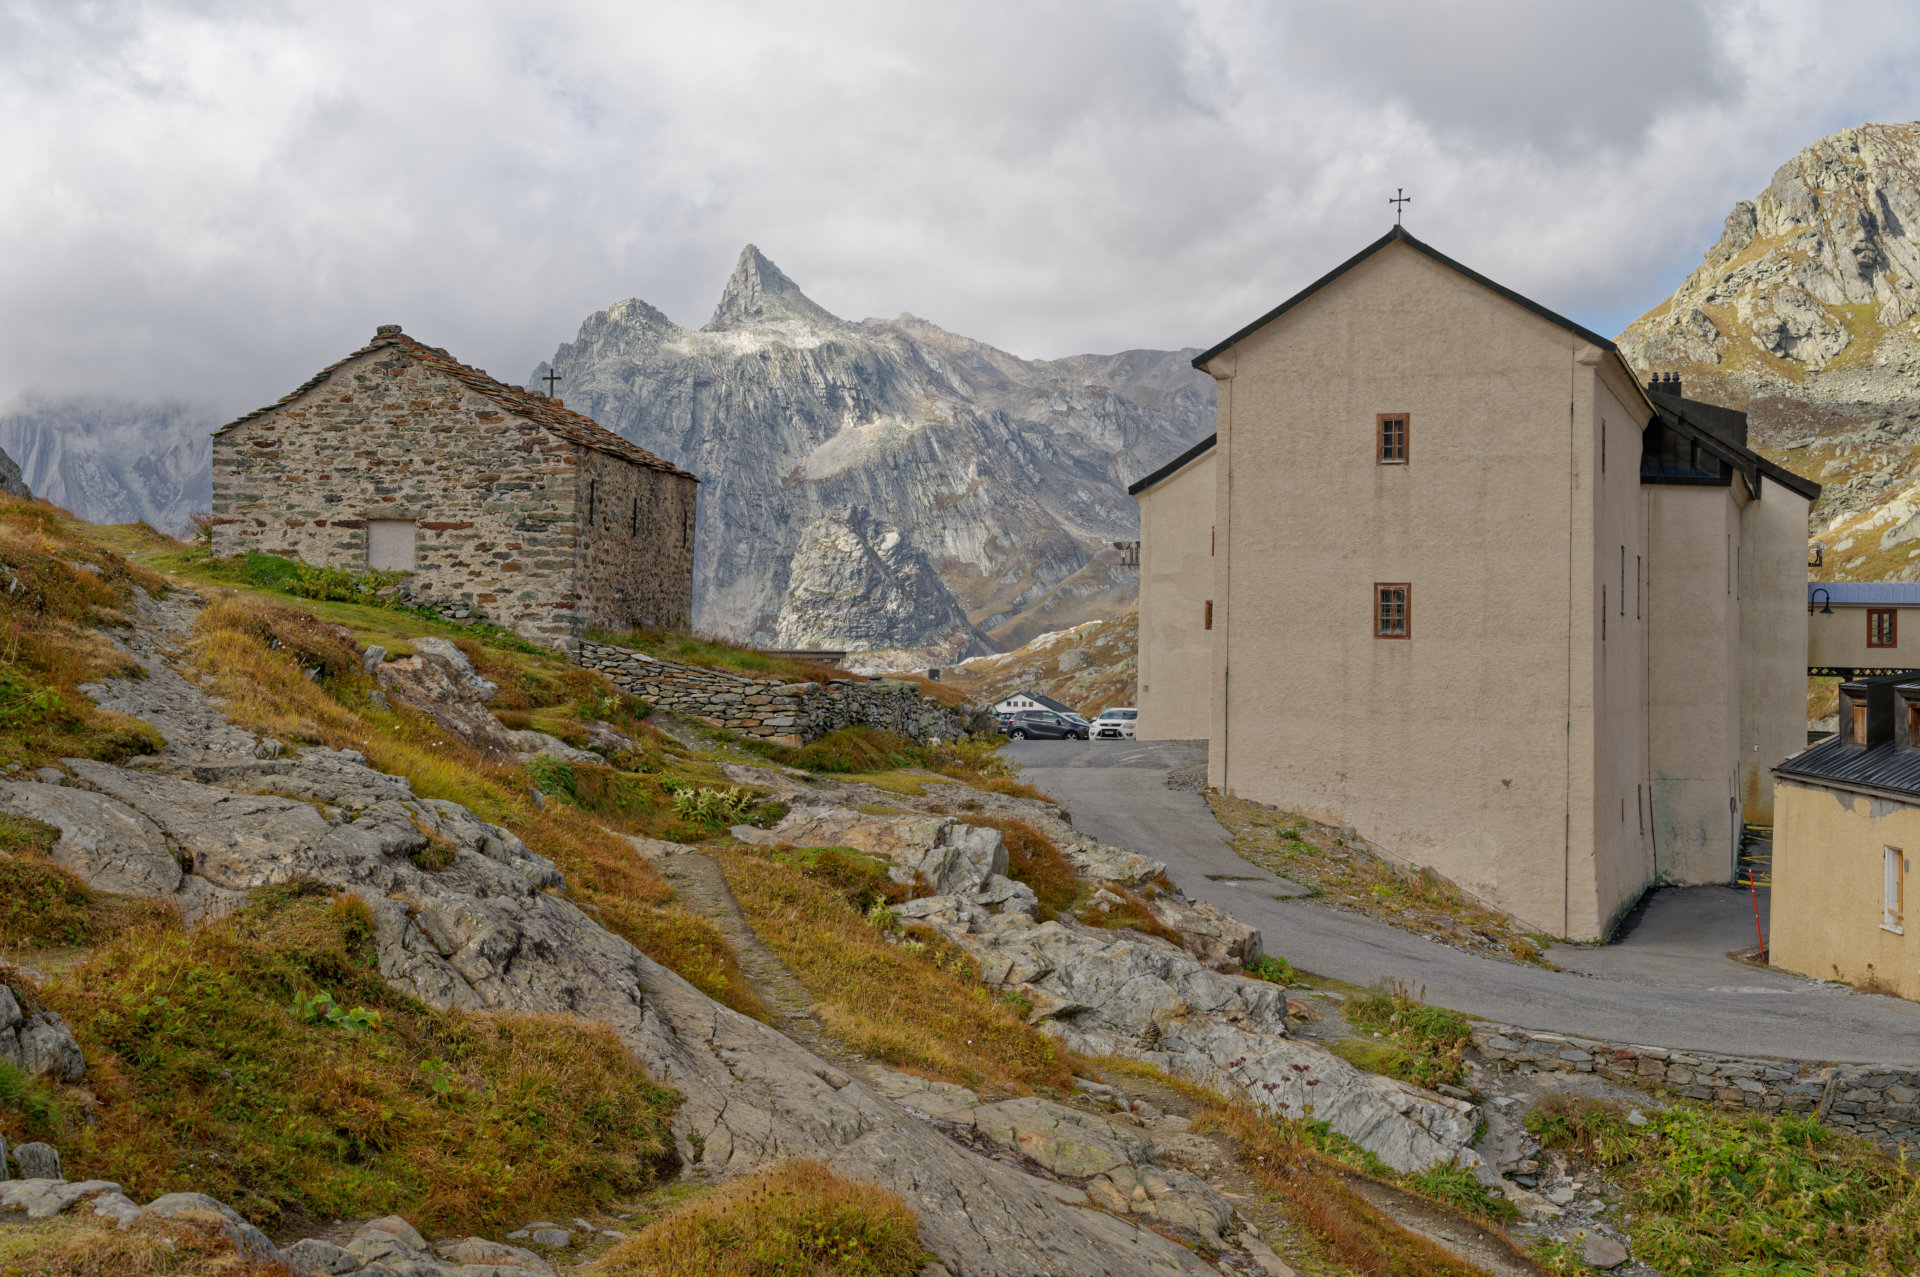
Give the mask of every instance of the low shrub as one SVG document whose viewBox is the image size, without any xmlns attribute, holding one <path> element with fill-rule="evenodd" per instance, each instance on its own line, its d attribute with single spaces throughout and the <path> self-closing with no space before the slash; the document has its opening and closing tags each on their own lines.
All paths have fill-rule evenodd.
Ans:
<svg viewBox="0 0 1920 1277">
<path fill-rule="evenodd" d="M 934 1258 L 918 1243 L 918 1220 L 900 1197 L 874 1184 L 845 1180 L 820 1163 L 795 1161 L 733 1181 L 671 1213 L 605 1254 L 598 1269 L 608 1277 L 912 1277 Z"/>
<path fill-rule="evenodd" d="M 1379 1032 L 1391 1049 L 1383 1052 L 1361 1039 L 1356 1045 L 1370 1055 L 1362 1067 L 1427 1086 L 1443 1083 L 1459 1086 L 1465 1078 L 1465 1050 L 1472 1043 L 1470 1021 L 1459 1013 L 1426 1005 L 1399 984 L 1380 983 L 1363 993 L 1348 997 L 1343 1007 L 1350 1026 Z"/>
<path fill-rule="evenodd" d="M 1615 1171 L 1626 1190 L 1624 1213 L 1637 1259 L 1670 1273 L 1728 1274 L 1771 1273 L 1880 1274 L 1920 1270 L 1920 1174 L 1855 1137 L 1834 1133 L 1806 1115 L 1729 1114 L 1683 1104 L 1648 1114 L 1644 1125 L 1634 1126 L 1618 1106 L 1580 1097 L 1553 1097 L 1527 1116 L 1526 1123 L 1547 1148 L 1572 1150 Z"/>
<path fill-rule="evenodd" d="M 1301 982 L 1299 972 L 1283 957 L 1265 953 L 1255 962 L 1246 966 L 1245 970 L 1248 974 L 1265 981 L 1282 985 L 1289 985 Z"/>
<path fill-rule="evenodd" d="M 171 925 L 177 918 L 163 901 L 94 892 L 78 875 L 44 856 L 60 836 L 56 829 L 29 819 L 0 813 L 0 956 L 12 951 L 87 945 L 134 927 L 144 925 Z"/>
<path fill-rule="evenodd" d="M 149 931 L 116 939 L 71 975 L 42 986 L 42 997 L 71 1024 L 86 1054 L 94 1103 L 70 1097 L 61 1142 L 71 1176 L 110 1175 L 142 1199 L 175 1189 L 205 1191 L 268 1226 L 287 1212 L 329 1219 L 400 1213 L 431 1231 L 468 1231 L 611 1204 L 654 1184 L 673 1157 L 667 1127 L 676 1099 L 649 1078 L 609 1029 L 570 1016 L 436 1012 L 395 992 L 380 976 L 367 906 L 305 882 L 258 890 L 248 907 L 190 933 Z"/>
</svg>

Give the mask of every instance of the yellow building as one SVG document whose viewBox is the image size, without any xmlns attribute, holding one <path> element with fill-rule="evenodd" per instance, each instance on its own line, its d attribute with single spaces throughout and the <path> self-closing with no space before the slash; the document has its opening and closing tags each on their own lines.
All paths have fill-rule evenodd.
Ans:
<svg viewBox="0 0 1920 1277">
<path fill-rule="evenodd" d="M 1809 674 L 1833 674 L 1848 678 L 1907 670 L 1920 670 L 1920 583 L 1886 582 L 1833 583 L 1815 582 L 1808 585 Z"/>
<path fill-rule="evenodd" d="M 1397 229 L 1194 361 L 1220 384 L 1215 438 L 1133 488 L 1142 508 L 1139 736 L 1206 736 L 1211 785 L 1357 831 L 1542 931 L 1581 938 L 1602 936 L 1650 883 L 1729 881 L 1743 817 L 1765 818 L 1773 795 L 1766 768 L 1805 744 L 1805 551 L 1808 506 L 1820 489 L 1748 449 L 1744 415 L 1682 398 L 1676 381 L 1643 387 L 1608 340 L 1471 271 Z"/>
<path fill-rule="evenodd" d="M 1771 935 L 1771 964 L 1815 977 L 1878 983 L 1903 997 L 1920 999 L 1920 934 L 1909 935 L 1906 916 L 1913 859 L 1920 854 L 1920 681 L 1904 675 L 1845 682 L 1840 690 L 1837 734 L 1776 766 Z"/>
</svg>

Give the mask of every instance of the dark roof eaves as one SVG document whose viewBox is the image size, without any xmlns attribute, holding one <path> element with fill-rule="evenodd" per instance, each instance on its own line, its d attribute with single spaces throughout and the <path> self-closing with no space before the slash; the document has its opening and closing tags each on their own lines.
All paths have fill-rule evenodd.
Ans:
<svg viewBox="0 0 1920 1277">
<path fill-rule="evenodd" d="M 1224 351 L 1266 326 L 1393 242 L 1402 243 L 1511 302 L 1599 347 L 1602 351 L 1618 353 L 1612 341 L 1504 286 L 1439 252 L 1396 225 L 1384 235 L 1268 312 L 1193 359 L 1192 366 L 1203 371 L 1207 363 Z"/>
<path fill-rule="evenodd" d="M 1127 491 L 1129 495 L 1136 495 L 1157 484 L 1211 450 L 1216 445 L 1217 432 L 1197 443 L 1166 464 L 1128 486 Z"/>
</svg>

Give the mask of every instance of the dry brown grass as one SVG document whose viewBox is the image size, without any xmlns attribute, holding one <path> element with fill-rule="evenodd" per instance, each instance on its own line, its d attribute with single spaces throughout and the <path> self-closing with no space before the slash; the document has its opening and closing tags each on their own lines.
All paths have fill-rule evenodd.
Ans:
<svg viewBox="0 0 1920 1277">
<path fill-rule="evenodd" d="M 146 1217 L 124 1230 L 77 1207 L 75 1213 L 44 1221 L 0 1227 L 0 1273 L 8 1277 L 133 1277 L 150 1274 L 160 1277 L 289 1277 L 291 1271 L 276 1262 L 258 1263 L 237 1252 L 215 1217 L 200 1218 L 195 1211 L 173 1219 Z"/>
<path fill-rule="evenodd" d="M 875 1184 L 846 1180 L 819 1163 L 795 1160 L 732 1182 L 680 1208 L 608 1252 L 591 1271 L 610 1277 L 913 1277 L 933 1258 L 917 1241 L 918 1219 L 899 1196 Z"/>
<path fill-rule="evenodd" d="M 81 537 L 71 517 L 49 505 L 0 495 L 0 762 L 41 763 L 76 755 L 111 761 L 159 749 L 162 741 L 150 727 L 98 709 L 78 688 L 80 684 L 139 669 L 130 656 L 114 648 L 95 627 L 125 620 L 123 610 L 136 586 L 158 593 L 166 587 L 160 577 Z"/>
<path fill-rule="evenodd" d="M 1079 911 L 1079 919 L 1087 924 L 1107 929 L 1131 929 L 1166 941 L 1178 947 L 1184 947 L 1184 938 L 1179 932 L 1165 925 L 1153 914 L 1146 898 L 1159 889 L 1154 883 L 1143 884 L 1138 891 L 1113 883 L 1103 883 L 1091 902 Z"/>
<path fill-rule="evenodd" d="M 1326 1257 L 1350 1272 L 1375 1277 L 1482 1277 L 1481 1270 L 1383 1215 L 1347 1182 L 1348 1171 L 1313 1150 L 1292 1126 L 1261 1117 L 1245 1104 L 1228 1104 L 1211 1093 L 1192 1088 L 1205 1106 L 1195 1123 L 1196 1130 L 1221 1134 L 1234 1143 L 1242 1167 L 1269 1192 L 1290 1222 L 1310 1235 Z"/>
<path fill-rule="evenodd" d="M 862 915 L 834 885 L 809 878 L 801 868 L 743 848 L 721 854 L 727 882 L 757 934 L 818 1000 L 814 1011 L 830 1032 L 862 1052 L 906 1070 L 973 1088 L 1016 1094 L 1071 1088 L 1071 1071 L 1065 1049 L 1025 1022 L 1018 1010 L 980 985 L 973 959 L 929 929 L 916 929 L 904 943 L 889 943 L 883 914 Z"/>
<path fill-rule="evenodd" d="M 670 917 L 655 917 L 674 897 L 670 885 L 625 839 L 590 814 L 564 801 L 536 804 L 524 769 L 484 756 L 425 717 L 402 708 L 382 710 L 371 700 L 372 683 L 355 659 L 341 667 L 336 644 L 353 651 L 344 633 L 318 622 L 303 608 L 249 595 L 216 600 L 202 615 L 192 657 L 208 690 L 224 699 L 226 712 L 236 723 L 290 742 L 361 750 L 374 768 L 407 777 L 418 795 L 460 802 L 488 821 L 504 825 L 556 864 L 567 877 L 569 894 L 617 934 L 721 1001 L 750 1016 L 764 1012 L 723 936 L 707 920 L 675 910 Z M 309 678 L 303 671 L 326 659 L 338 675 Z"/>
<path fill-rule="evenodd" d="M 1294 813 L 1277 811 L 1262 804 L 1218 794 L 1207 795 L 1213 812 L 1233 837 L 1234 850 L 1243 857 L 1315 890 L 1319 902 L 1372 917 L 1424 936 L 1478 952 L 1551 967 L 1542 954 L 1552 938 L 1528 933 L 1509 917 L 1468 899 L 1457 887 L 1431 870 L 1395 864 L 1371 852 L 1350 846 L 1341 832 Z"/>
</svg>

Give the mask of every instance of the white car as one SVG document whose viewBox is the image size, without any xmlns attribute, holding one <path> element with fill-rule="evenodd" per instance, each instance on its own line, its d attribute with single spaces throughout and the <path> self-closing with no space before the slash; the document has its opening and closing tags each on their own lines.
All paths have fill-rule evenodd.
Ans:
<svg viewBox="0 0 1920 1277">
<path fill-rule="evenodd" d="M 1102 712 L 1092 725 L 1093 735 L 1097 738 L 1120 739 L 1130 739 L 1134 737 L 1138 710 L 1131 708 L 1111 708 Z"/>
</svg>

